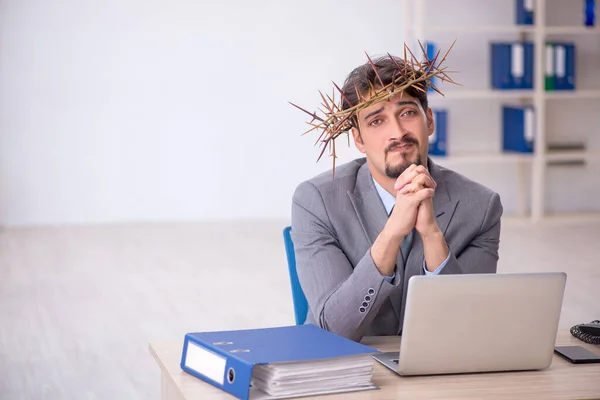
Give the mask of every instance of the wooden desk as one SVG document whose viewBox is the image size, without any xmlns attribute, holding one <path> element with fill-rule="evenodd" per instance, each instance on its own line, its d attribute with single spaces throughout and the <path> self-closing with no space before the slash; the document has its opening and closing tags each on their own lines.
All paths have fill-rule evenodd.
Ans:
<svg viewBox="0 0 600 400">
<path fill-rule="evenodd" d="M 382 389 L 376 390 L 313 397 L 326 400 L 351 399 L 504 399 L 600 399 L 600 364 L 573 364 L 555 355 L 550 368 L 540 371 L 510 372 L 415 377 L 401 377 L 390 371 L 374 360 L 374 371 L 373 382 Z M 233 399 L 234 397 L 182 371 L 180 365 L 182 341 L 150 343 L 150 351 L 160 367 L 162 375 L 162 400 L 196 400 Z M 363 343 L 383 351 L 398 351 L 400 337 L 372 337 L 363 339 Z M 586 344 L 573 337 L 567 330 L 559 332 L 556 345 L 581 345 L 600 355 L 600 346 Z"/>
</svg>

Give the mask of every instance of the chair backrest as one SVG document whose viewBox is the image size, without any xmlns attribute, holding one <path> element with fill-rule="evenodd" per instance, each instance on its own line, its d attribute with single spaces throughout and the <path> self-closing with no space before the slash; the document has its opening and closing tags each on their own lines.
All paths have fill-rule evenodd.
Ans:
<svg viewBox="0 0 600 400">
<path fill-rule="evenodd" d="M 292 292 L 294 309 L 295 315 L 296 325 L 301 325 L 305 323 L 308 311 L 308 304 L 305 296 L 300 284 L 297 273 L 294 248 L 291 236 L 291 227 L 289 226 L 283 229 L 284 242 L 286 251 L 290 280 Z"/>
</svg>

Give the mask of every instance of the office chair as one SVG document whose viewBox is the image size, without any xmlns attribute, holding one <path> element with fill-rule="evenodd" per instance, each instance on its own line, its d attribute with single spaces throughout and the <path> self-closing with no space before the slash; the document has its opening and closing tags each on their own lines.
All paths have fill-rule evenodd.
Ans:
<svg viewBox="0 0 600 400">
<path fill-rule="evenodd" d="M 283 229 L 284 242 L 286 251 L 292 293 L 295 316 L 296 325 L 303 325 L 306 319 L 308 311 L 308 304 L 298 278 L 296 267 L 295 253 L 291 236 L 291 225 Z"/>
</svg>

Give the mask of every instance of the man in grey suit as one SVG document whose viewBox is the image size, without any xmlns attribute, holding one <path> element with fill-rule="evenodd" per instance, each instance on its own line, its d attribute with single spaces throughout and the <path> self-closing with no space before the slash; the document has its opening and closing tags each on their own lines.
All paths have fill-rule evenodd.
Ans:
<svg viewBox="0 0 600 400">
<path fill-rule="evenodd" d="M 411 86 L 388 100 L 377 102 L 359 110 L 352 120 L 352 134 L 356 148 L 366 156 L 335 168 L 335 175 L 330 171 L 300 184 L 293 195 L 292 210 L 292 233 L 299 279 L 309 305 L 307 322 L 357 341 L 364 336 L 401 334 L 409 278 L 416 275 L 495 273 L 497 268 L 501 216 L 504 209 L 497 193 L 455 172 L 434 164 L 428 156 L 428 138 L 435 130 L 432 112 L 428 105 L 426 91 Z M 381 58 L 353 70 L 344 83 L 342 109 L 346 109 L 368 98 L 374 90 L 396 79 L 399 65 L 405 68 L 402 58 Z"/>
</svg>

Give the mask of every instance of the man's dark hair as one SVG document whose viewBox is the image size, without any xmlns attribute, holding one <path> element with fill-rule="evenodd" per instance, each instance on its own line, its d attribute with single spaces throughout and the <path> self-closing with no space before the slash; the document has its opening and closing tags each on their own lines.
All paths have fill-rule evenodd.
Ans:
<svg viewBox="0 0 600 400">
<path fill-rule="evenodd" d="M 403 75 L 405 68 L 412 74 L 412 70 L 410 65 L 405 66 L 404 60 L 397 57 L 384 56 L 372 60 L 374 66 L 377 71 L 377 75 L 372 65 L 368 62 L 356 68 L 349 74 L 344 83 L 342 90 L 344 94 L 342 104 L 344 110 L 356 105 L 360 102 L 357 92 L 357 89 L 361 96 L 367 96 L 371 88 L 380 89 L 381 85 L 380 78 L 384 86 L 390 84 L 394 78 L 398 84 L 403 84 L 402 80 L 397 78 Z M 424 90 L 419 90 L 412 86 L 408 87 L 405 91 L 407 94 L 417 99 L 426 112 L 428 108 L 426 81 L 415 84 Z M 356 116 L 351 123 L 358 129 L 358 121 Z M 416 71 L 416 77 L 422 75 L 422 72 Z"/>
</svg>

